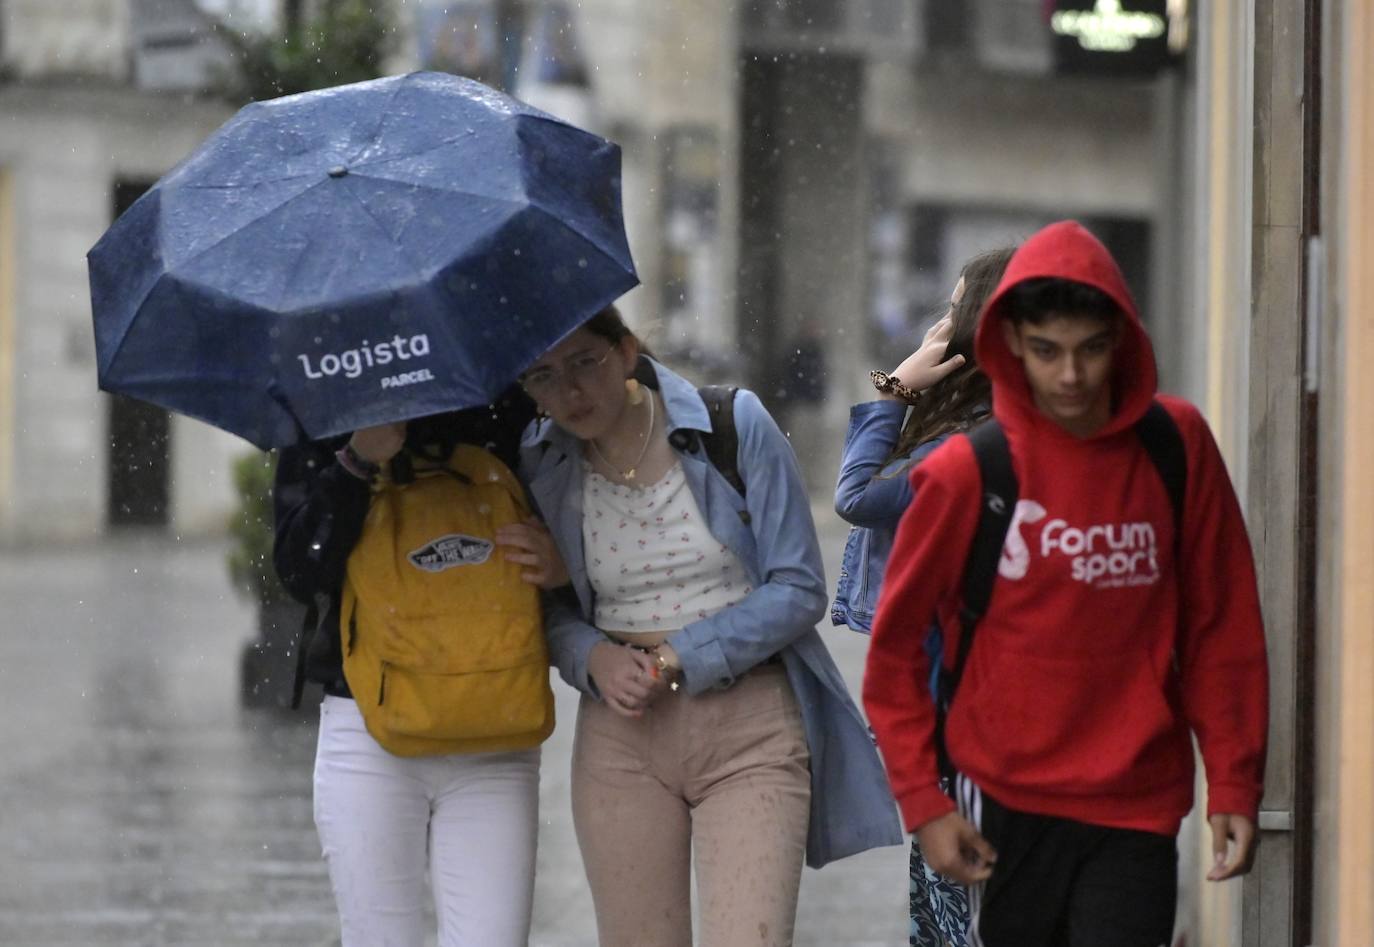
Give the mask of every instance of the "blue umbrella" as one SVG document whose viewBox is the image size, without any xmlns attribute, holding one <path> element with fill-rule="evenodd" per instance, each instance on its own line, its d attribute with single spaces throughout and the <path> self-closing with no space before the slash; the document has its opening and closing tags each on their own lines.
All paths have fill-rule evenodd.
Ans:
<svg viewBox="0 0 1374 947">
<path fill-rule="evenodd" d="M 440 73 L 416 73 L 255 103 L 243 109 L 121 215 L 88 254 L 100 386 L 200 418 L 265 448 L 489 402 L 542 352 L 637 283 L 621 217 L 619 147 L 470 80 Z"/>
</svg>

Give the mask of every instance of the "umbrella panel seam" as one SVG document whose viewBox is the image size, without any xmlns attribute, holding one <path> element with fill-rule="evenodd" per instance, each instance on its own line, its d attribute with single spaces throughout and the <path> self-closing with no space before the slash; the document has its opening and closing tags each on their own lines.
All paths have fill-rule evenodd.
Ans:
<svg viewBox="0 0 1374 947">
<path fill-rule="evenodd" d="M 251 182 L 227 183 L 223 184 L 203 183 L 186 183 L 176 185 L 177 189 L 196 190 L 231 190 L 255 188 L 300 179 L 306 179 L 318 176 L 318 172 L 313 171 L 307 173 L 293 174 L 276 178 L 255 180 Z"/>
<path fill-rule="evenodd" d="M 388 99 L 385 107 L 381 110 L 378 122 L 374 127 L 369 141 L 351 156 L 345 166 L 351 168 L 360 155 L 364 154 L 368 148 L 374 147 L 381 139 L 383 131 L 392 113 L 392 107 L 401 93 L 407 86 L 408 75 L 398 80 Z"/>
<path fill-rule="evenodd" d="M 426 284 L 427 280 L 423 268 L 401 248 L 394 237 L 383 223 L 351 188 L 348 193 L 365 215 L 382 234 L 390 244 L 395 247 L 397 258 L 403 260 L 410 266 L 417 285 Z"/>
<path fill-rule="evenodd" d="M 626 270 L 624 264 L 613 256 L 611 252 L 601 246 L 597 241 L 571 222 L 556 215 L 545 208 L 537 202 L 532 202 L 529 206 L 530 210 L 552 220 L 557 224 L 563 227 L 587 244 L 599 255 L 610 262 L 613 266 L 630 276 L 634 281 L 626 291 L 638 284 L 638 278 L 632 269 Z"/>
<path fill-rule="evenodd" d="M 295 193 L 278 204 L 247 220 L 230 232 L 217 239 L 212 243 L 198 250 L 192 255 L 176 263 L 175 267 L 179 269 L 199 261 L 205 255 L 230 239 L 241 234 L 249 227 L 260 222 L 270 215 L 276 212 L 321 186 L 326 181 L 319 181 L 302 190 Z M 172 271 L 172 266 L 167 266 L 164 270 L 164 275 Z"/>
<path fill-rule="evenodd" d="M 354 174 L 350 171 L 350 176 L 366 180 L 385 182 L 399 187 L 421 189 L 439 194 L 462 195 L 523 208 L 535 206 L 531 201 L 514 199 L 486 194 L 461 188 L 445 188 L 434 185 L 402 180 L 366 173 Z"/>
</svg>

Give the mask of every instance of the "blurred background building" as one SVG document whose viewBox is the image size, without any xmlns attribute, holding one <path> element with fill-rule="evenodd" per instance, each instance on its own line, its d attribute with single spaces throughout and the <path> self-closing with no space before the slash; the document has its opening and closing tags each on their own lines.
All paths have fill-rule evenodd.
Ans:
<svg viewBox="0 0 1374 947">
<path fill-rule="evenodd" d="M 233 112 L 229 105 L 204 95 L 232 62 L 231 50 L 195 4 L 173 0 L 8 0 L 0 5 L 0 336 L 0 542 L 91 537 L 128 523 L 182 530 L 222 529 L 230 498 L 227 461 L 240 446 L 202 425 L 138 402 L 108 397 L 94 389 L 94 352 L 84 254 L 123 209 Z"/>
<path fill-rule="evenodd" d="M 818 495 L 829 487 L 850 402 L 865 395 L 869 367 L 892 367 L 914 344 L 953 286 L 961 260 L 990 245 L 1019 239 L 1051 219 L 1073 214 L 1091 225 L 1121 258 L 1156 335 L 1169 388 L 1197 389 L 1182 310 L 1194 269 L 1184 216 L 1195 92 L 1183 5 L 1145 2 L 1128 52 L 1087 52 L 1077 36 L 1054 32 L 1043 0 L 993 0 L 956 4 L 909 0 L 411 0 L 390 4 L 387 73 L 429 67 L 473 76 L 612 138 L 623 146 L 626 219 L 644 285 L 623 303 L 631 320 L 659 351 L 703 380 L 729 377 L 757 388 L 793 435 Z M 218 529 L 233 496 L 223 472 L 236 444 L 193 422 L 94 391 L 83 255 L 111 219 L 230 113 L 243 36 L 284 30 L 355 0 L 5 0 L 1 4 L 0 164 L 13 235 L 0 307 L 10 343 L 8 409 L 0 414 L 0 539 L 89 536 L 130 523 L 192 533 Z"/>
<path fill-rule="evenodd" d="M 1163 386 L 1205 406 L 1246 503 L 1261 571 L 1274 667 L 1274 718 L 1259 870 L 1241 885 L 1205 886 L 1208 838 L 1194 826 L 1184 838 L 1182 924 L 1194 944 L 1374 944 L 1374 507 L 1358 478 L 1374 461 L 1374 435 L 1360 413 L 1373 399 L 1374 290 L 1360 267 L 1374 245 L 1374 193 L 1359 171 L 1374 166 L 1374 81 L 1366 57 L 1374 42 L 1370 0 L 966 0 L 405 0 L 389 8 L 386 73 L 429 67 L 477 77 L 615 140 L 623 147 L 625 215 L 643 284 L 623 301 L 628 317 L 658 352 L 702 381 L 730 378 L 756 388 L 785 423 L 822 504 L 834 475 L 849 404 L 867 396 L 869 368 L 891 368 L 914 347 L 969 256 L 1068 215 L 1088 223 L 1121 260 L 1156 344 Z M 195 422 L 96 392 L 84 254 L 116 215 L 234 110 L 245 37 L 288 30 L 354 0 L 0 0 L 0 544 L 92 537 L 132 523 L 181 534 L 218 531 L 233 500 L 227 470 L 243 445 Z"/>
</svg>

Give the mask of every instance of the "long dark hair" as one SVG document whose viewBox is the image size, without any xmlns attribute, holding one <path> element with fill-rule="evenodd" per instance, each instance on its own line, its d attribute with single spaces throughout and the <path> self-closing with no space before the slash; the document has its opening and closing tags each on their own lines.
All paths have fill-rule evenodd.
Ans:
<svg viewBox="0 0 1374 947">
<path fill-rule="evenodd" d="M 633 337 L 638 344 L 640 354 L 657 360 L 657 357 L 648 347 L 626 324 L 617 307 L 612 304 L 603 309 L 583 324 L 582 328 L 616 345 L 627 337 Z M 643 383 L 653 379 L 653 371 L 642 361 L 634 375 Z M 658 387 L 655 381 L 651 387 Z"/>
<path fill-rule="evenodd" d="M 964 365 L 925 391 L 913 406 L 889 461 L 905 457 L 920 444 L 940 436 L 969 428 L 985 414 L 991 395 L 990 382 L 976 364 L 974 356 L 974 339 L 981 310 L 997 286 L 1016 247 L 1007 246 L 979 254 L 968 261 L 961 271 L 965 291 L 952 309 L 952 333 L 944 356 L 964 355 Z"/>
<path fill-rule="evenodd" d="M 617 345 L 623 338 L 635 335 L 625 323 L 622 316 L 616 306 L 609 305 L 585 322 L 582 327 L 596 335 L 606 339 Z"/>
</svg>

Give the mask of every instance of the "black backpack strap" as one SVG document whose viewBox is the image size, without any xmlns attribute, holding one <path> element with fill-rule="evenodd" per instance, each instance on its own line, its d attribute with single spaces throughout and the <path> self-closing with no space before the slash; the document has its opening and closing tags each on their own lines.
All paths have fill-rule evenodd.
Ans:
<svg viewBox="0 0 1374 947">
<path fill-rule="evenodd" d="M 1012 466 L 1009 448 L 1005 433 L 997 421 L 989 420 L 968 433 L 981 474 L 981 501 L 979 522 L 966 560 L 963 579 L 960 641 L 954 668 L 948 680 L 948 691 L 942 695 L 946 704 L 951 702 L 971 650 L 976 627 L 986 611 L 997 575 L 1002 550 L 1018 497 L 1019 488 Z"/>
<path fill-rule="evenodd" d="M 732 386 L 713 385 L 700 387 L 697 391 L 705 404 L 711 419 L 712 430 L 701 435 L 702 443 L 709 461 L 743 498 L 746 494 L 746 486 L 738 468 L 738 435 L 734 415 L 734 400 L 739 388 Z"/>
<path fill-rule="evenodd" d="M 293 684 L 291 709 L 299 709 L 304 694 L 306 666 L 306 653 L 317 627 L 319 616 L 318 604 L 312 600 L 306 611 L 297 640 L 296 664 Z"/>
<path fill-rule="evenodd" d="M 1165 485 L 1173 511 L 1176 537 L 1181 537 L 1183 516 L 1187 482 L 1187 458 L 1181 434 L 1172 417 L 1158 401 L 1152 401 L 1151 405 L 1134 427 L 1144 447 Z"/>
<path fill-rule="evenodd" d="M 967 433 L 979 467 L 981 492 L 979 521 L 965 561 L 963 579 L 959 645 L 953 670 L 939 669 L 936 703 L 935 746 L 939 771 L 947 787 L 953 784 L 954 770 L 945 741 L 945 726 L 953 699 L 972 648 L 976 627 L 986 611 L 996 577 L 1006 534 L 1016 505 L 1019 487 L 1012 467 L 1008 443 L 1000 424 L 994 420 L 988 420 Z"/>
</svg>

